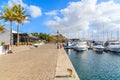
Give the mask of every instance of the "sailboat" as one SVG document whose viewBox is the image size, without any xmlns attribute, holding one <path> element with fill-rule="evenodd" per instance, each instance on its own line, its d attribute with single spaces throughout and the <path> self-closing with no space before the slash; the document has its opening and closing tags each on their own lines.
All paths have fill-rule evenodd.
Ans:
<svg viewBox="0 0 120 80">
<path fill-rule="evenodd" d="M 93 41 L 93 50 L 97 52 L 101 52 L 101 54 L 104 50 L 104 45 L 103 47 L 104 42 L 103 44 L 104 40 L 104 25 L 103 28 L 103 36 L 102 34 L 103 38 L 103 41 L 100 41 L 100 37 L 99 36 L 101 35 L 98 35 L 98 41 Z M 98 29 L 97 28 L 97 30 L 98 30 Z"/>
<path fill-rule="evenodd" d="M 108 51 L 116 52 L 120 52 L 120 41 L 107 41 L 105 44 L 105 50 Z"/>
</svg>

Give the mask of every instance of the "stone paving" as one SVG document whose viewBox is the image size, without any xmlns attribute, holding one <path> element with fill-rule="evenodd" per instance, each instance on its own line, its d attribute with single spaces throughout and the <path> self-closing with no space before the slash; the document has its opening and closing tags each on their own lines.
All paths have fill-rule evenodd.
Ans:
<svg viewBox="0 0 120 80">
<path fill-rule="evenodd" d="M 55 80 L 80 80 L 71 62 L 68 56 L 63 48 L 61 49 L 59 49 L 58 56 L 57 64 L 56 69 L 55 76 Z M 72 77 L 69 77 L 70 73 L 66 70 L 69 69 L 73 70 L 72 71 Z"/>
<path fill-rule="evenodd" d="M 14 47 L 13 50 L 14 52 L 12 54 L 0 55 L 0 80 L 79 80 L 79 79 L 76 72 L 75 72 L 74 68 L 71 63 L 71 62 L 68 57 L 64 49 L 56 49 L 56 45 L 52 44 L 45 44 L 37 48 L 32 48 L 25 46 Z M 72 78 L 66 77 L 69 75 L 67 71 L 68 68 L 72 69 L 73 73 L 73 77 Z M 15 51 L 16 50 L 18 51 Z"/>
<path fill-rule="evenodd" d="M 55 70 L 57 58 L 58 52 L 58 48 L 57 50 L 55 45 L 47 44 L 45 45 L 43 45 L 38 48 L 36 48 L 32 49 L 19 52 L 11 54 L 4 55 L 0 55 L 0 80 L 54 80 Z"/>
</svg>

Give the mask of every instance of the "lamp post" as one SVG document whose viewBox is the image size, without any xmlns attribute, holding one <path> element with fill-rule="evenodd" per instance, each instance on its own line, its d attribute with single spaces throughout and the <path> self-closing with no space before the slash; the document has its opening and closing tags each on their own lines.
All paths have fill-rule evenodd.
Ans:
<svg viewBox="0 0 120 80">
<path fill-rule="evenodd" d="M 59 31 L 57 29 L 57 49 L 59 49 L 59 40 L 58 42 L 59 38 Z"/>
</svg>

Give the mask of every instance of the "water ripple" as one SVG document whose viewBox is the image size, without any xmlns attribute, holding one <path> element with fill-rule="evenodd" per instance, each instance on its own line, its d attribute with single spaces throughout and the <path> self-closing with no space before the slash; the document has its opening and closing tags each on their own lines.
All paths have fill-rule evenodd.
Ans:
<svg viewBox="0 0 120 80">
<path fill-rule="evenodd" d="M 69 50 L 68 54 L 78 74 L 81 79 L 82 80 L 120 80 L 120 53 L 110 53 L 112 52 L 105 53 L 105 52 L 101 54 L 102 53 L 97 53 L 91 50 L 86 51 L 82 52 L 77 52 L 73 50 Z"/>
</svg>

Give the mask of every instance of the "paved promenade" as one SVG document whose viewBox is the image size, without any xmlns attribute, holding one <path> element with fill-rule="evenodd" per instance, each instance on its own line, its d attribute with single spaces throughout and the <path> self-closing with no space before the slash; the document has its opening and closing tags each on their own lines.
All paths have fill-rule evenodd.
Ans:
<svg viewBox="0 0 120 80">
<path fill-rule="evenodd" d="M 64 49 L 62 48 L 63 49 L 59 49 L 58 55 L 57 64 L 55 76 L 56 76 L 55 79 L 56 80 L 80 80 L 71 62 Z M 72 71 L 72 77 L 68 77 L 69 73 L 67 70 L 67 69 L 71 69 Z"/>
<path fill-rule="evenodd" d="M 55 45 L 51 45 L 47 44 L 48 45 L 43 45 L 38 48 L 36 48 L 28 50 L 15 53 L 11 54 L 4 55 L 0 55 L 0 80 L 54 80 L 54 75 L 56 64 L 58 52 L 58 50 Z"/>
<path fill-rule="evenodd" d="M 22 47 L 21 46 L 14 48 L 14 52 L 13 54 L 1 55 L 0 56 L 0 80 L 79 80 L 77 75 L 68 57 L 63 48 L 61 49 L 56 49 L 56 46 L 53 44 L 46 44 L 36 48 L 32 48 L 32 50 L 29 46 L 28 49 L 26 46 Z M 67 77 L 68 75 L 67 69 L 69 68 L 72 69 L 73 73 L 73 77 L 71 78 Z M 15 50 L 19 50 L 17 51 L 15 53 Z"/>
</svg>

